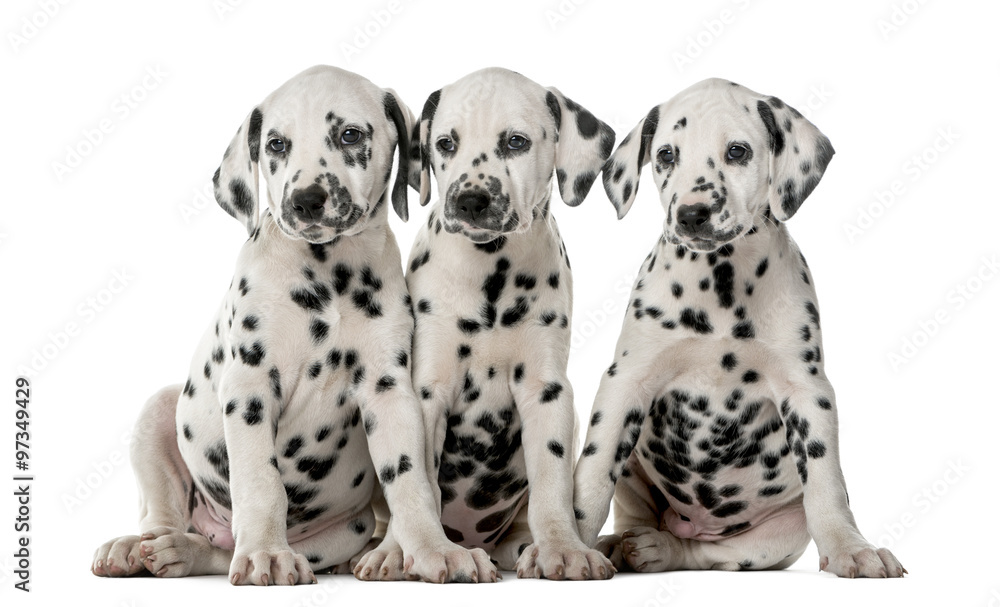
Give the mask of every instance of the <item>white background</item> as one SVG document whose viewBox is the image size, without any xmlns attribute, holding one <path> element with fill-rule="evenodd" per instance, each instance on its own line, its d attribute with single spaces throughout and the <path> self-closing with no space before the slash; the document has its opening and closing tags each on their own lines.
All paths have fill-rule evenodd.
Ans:
<svg viewBox="0 0 1000 607">
<path fill-rule="evenodd" d="M 0 501 L 0 602 L 57 599 L 100 605 L 241 604 L 511 604 L 531 600 L 600 605 L 788 604 L 997 604 L 1000 596 L 996 479 L 998 310 L 997 239 L 997 4 L 991 2 L 874 0 L 819 3 L 788 0 L 471 2 L 422 0 L 334 2 L 169 2 L 72 2 L 44 13 L 51 0 L 16 0 L 2 5 L 3 213 L 0 217 L 2 316 L 3 480 Z M 651 107 L 704 77 L 721 76 L 782 99 L 812 118 L 838 150 L 820 186 L 788 225 L 812 266 L 823 316 L 827 371 L 838 393 L 844 469 L 859 526 L 869 539 L 891 547 L 911 573 L 905 580 L 839 580 L 820 572 L 814 547 L 789 571 L 773 573 L 678 573 L 617 576 L 612 582 L 568 583 L 507 579 L 494 586 L 440 588 L 418 583 L 376 584 L 327 575 L 319 588 L 231 588 L 224 578 L 106 580 L 89 574 L 91 554 L 102 541 L 137 530 L 137 495 L 124 443 L 139 406 L 159 386 L 184 380 L 191 353 L 228 283 L 245 230 L 209 200 L 211 176 L 237 126 L 256 103 L 290 76 L 318 62 L 343 66 L 397 91 L 418 114 L 428 93 L 482 66 L 501 65 L 558 88 L 616 128 L 619 141 Z M 647 183 L 629 216 L 620 223 L 598 184 L 582 207 L 555 209 L 575 270 L 574 348 L 569 367 L 581 419 L 588 417 L 599 378 L 611 359 L 632 275 L 657 238 L 663 211 Z M 32 594 L 14 591 L 13 403 L 15 378 L 23 365 L 32 372 Z M 411 193 L 411 223 L 391 220 L 405 254 L 425 214 Z M 60 176 L 53 164 L 69 162 L 67 146 L 81 150 L 78 166 Z M 111 129 L 88 151 L 86 134 L 104 122 Z"/>
</svg>

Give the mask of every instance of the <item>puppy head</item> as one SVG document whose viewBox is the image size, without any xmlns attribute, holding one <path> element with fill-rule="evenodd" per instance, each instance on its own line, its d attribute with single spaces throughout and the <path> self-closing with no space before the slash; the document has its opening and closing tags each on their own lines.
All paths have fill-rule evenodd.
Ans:
<svg viewBox="0 0 1000 607">
<path fill-rule="evenodd" d="M 387 194 L 394 150 L 398 147 L 399 157 L 396 180 L 392 193 L 392 205 L 401 218 L 407 219 L 406 187 L 409 163 L 408 135 L 414 123 L 411 113 L 392 90 L 379 88 L 361 76 L 329 66 L 315 66 L 293 77 L 252 110 L 234 136 L 213 179 L 217 202 L 252 233 L 259 223 L 258 175 L 263 175 L 268 199 L 266 203 L 280 229 L 291 237 L 314 243 L 326 243 L 341 235 L 360 233 L 378 212 Z"/>
<path fill-rule="evenodd" d="M 420 161 L 419 176 L 411 182 L 420 191 L 421 205 L 429 202 L 432 170 L 444 202 L 443 223 L 448 232 L 463 234 L 475 242 L 489 242 L 504 234 L 527 231 L 540 206 L 549 199 L 552 173 L 556 173 L 562 199 L 572 207 L 583 201 L 614 144 L 614 132 L 610 127 L 552 87 L 547 89 L 519 74 L 500 68 L 487 68 L 473 73 L 431 94 L 424 106 L 418 129 Z"/>
<path fill-rule="evenodd" d="M 604 167 L 603 181 L 608 195 L 622 218 L 635 200 L 641 167 L 649 163 L 666 215 L 664 234 L 669 242 L 702 251 L 713 251 L 743 234 L 768 213 L 781 222 L 791 217 L 819 182 L 834 152 L 830 142 L 815 126 L 794 109 L 774 97 L 766 97 L 734 83 L 713 78 L 691 86 L 663 104 L 654 107 L 619 146 Z"/>
</svg>

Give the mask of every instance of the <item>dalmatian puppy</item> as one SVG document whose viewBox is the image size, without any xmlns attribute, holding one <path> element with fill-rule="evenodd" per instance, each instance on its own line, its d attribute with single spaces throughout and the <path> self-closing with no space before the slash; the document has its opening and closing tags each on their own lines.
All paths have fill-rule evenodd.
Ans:
<svg viewBox="0 0 1000 607">
<path fill-rule="evenodd" d="M 575 477 L 575 506 L 583 515 L 578 524 L 584 542 L 595 545 L 614 492 L 616 536 L 603 537 L 599 547 L 637 572 L 688 569 L 755 570 L 785 568 L 799 558 L 812 536 L 820 553 L 820 569 L 846 577 L 901 577 L 906 571 L 887 548 L 876 549 L 861 536 L 851 511 L 839 461 L 834 391 L 824 372 L 819 311 L 810 270 L 784 225 L 818 184 L 835 150 L 815 126 L 777 98 L 763 96 L 736 84 L 713 78 L 697 84 L 652 109 L 620 145 L 603 169 L 604 185 L 621 219 L 635 200 L 641 167 L 649 163 L 666 215 L 662 236 L 641 267 L 613 360 L 601 382 Z"/>
<path fill-rule="evenodd" d="M 439 583 L 494 569 L 483 551 L 475 554 L 448 541 L 438 523 L 430 483 L 426 480 L 419 404 L 411 384 L 409 365 L 413 319 L 398 247 L 388 225 L 386 206 L 394 148 L 399 148 L 399 163 L 391 200 L 395 212 L 407 219 L 408 134 L 415 120 L 396 94 L 352 73 L 319 65 L 292 78 L 253 109 L 236 133 L 214 178 L 217 202 L 251 234 L 240 252 L 234 279 L 193 358 L 187 383 L 162 390 L 145 405 L 136 426 L 131 455 L 141 494 L 140 535 L 113 539 L 97 549 L 92 570 L 98 576 L 136 575 L 147 570 L 159 577 L 228 573 L 231 583 L 257 585 L 315 583 L 314 571 L 344 564 L 367 547 L 375 525 L 371 501 L 377 482 L 399 522 L 395 531 L 412 575 Z M 266 182 L 267 211 L 259 218 L 258 175 Z"/>
<path fill-rule="evenodd" d="M 579 579 L 609 578 L 615 570 L 605 556 L 580 542 L 573 517 L 572 472 L 576 423 L 567 368 L 572 287 L 570 264 L 550 208 L 553 170 L 564 202 L 573 207 L 582 203 L 614 145 L 614 130 L 552 87 L 547 89 L 515 72 L 494 68 L 477 71 L 431 94 L 424 107 L 417 135 L 421 164 L 418 181 L 422 205 L 429 202 L 432 169 L 441 195 L 413 244 L 406 280 L 416 308 L 413 366 L 414 387 L 422 401 L 429 477 L 437 483 L 441 521 L 448 537 L 462 545 L 485 549 L 504 571 L 516 569 L 518 576 Z M 385 543 L 363 559 L 355 571 L 361 579 L 399 579 L 401 562 L 391 536 L 401 523 L 394 514 Z"/>
</svg>

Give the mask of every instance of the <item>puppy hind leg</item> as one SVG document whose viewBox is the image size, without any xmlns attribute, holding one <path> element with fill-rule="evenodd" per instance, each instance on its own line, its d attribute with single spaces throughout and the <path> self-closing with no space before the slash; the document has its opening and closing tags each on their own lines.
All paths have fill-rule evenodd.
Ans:
<svg viewBox="0 0 1000 607">
<path fill-rule="evenodd" d="M 728 571 L 781 569 L 790 566 L 805 551 L 810 539 L 805 523 L 805 516 L 801 504 L 793 504 L 780 514 L 740 534 L 714 541 L 706 541 L 678 538 L 668 531 L 652 527 L 636 527 L 622 534 L 621 548 L 624 559 L 633 570 L 643 573 L 678 570 L 724 570 Z"/>
<path fill-rule="evenodd" d="M 123 536 L 105 543 L 95 553 L 92 571 L 97 576 L 131 576 L 149 572 L 160 577 L 226 573 L 232 552 L 212 546 L 208 539 L 195 533 L 188 533 L 195 488 L 190 474 L 179 451 L 176 440 L 176 406 L 183 387 L 175 385 L 160 390 L 145 404 L 138 417 L 130 444 L 130 456 L 140 493 L 140 535 Z"/>
</svg>

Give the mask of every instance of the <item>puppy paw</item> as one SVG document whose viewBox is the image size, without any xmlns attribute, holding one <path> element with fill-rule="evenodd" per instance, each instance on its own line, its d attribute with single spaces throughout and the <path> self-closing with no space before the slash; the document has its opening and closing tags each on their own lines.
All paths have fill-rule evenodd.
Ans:
<svg viewBox="0 0 1000 607">
<path fill-rule="evenodd" d="M 517 562 L 517 574 L 519 578 L 545 578 L 553 580 L 589 580 L 593 579 L 602 580 L 611 578 L 617 570 L 610 560 L 601 551 L 587 548 L 581 541 L 567 546 L 547 544 L 532 544 L 525 548 Z"/>
<path fill-rule="evenodd" d="M 247 550 L 237 546 L 229 571 L 229 580 L 234 585 L 291 585 L 316 583 L 316 579 L 306 558 L 287 547 L 272 547 Z"/>
<path fill-rule="evenodd" d="M 435 583 L 463 583 L 496 582 L 498 578 L 497 569 L 486 552 L 478 548 L 469 550 L 449 542 L 439 547 L 419 549 L 404 559 L 404 571 L 424 581 Z"/>
<path fill-rule="evenodd" d="M 137 575 L 146 572 L 140 557 L 140 536 L 130 535 L 113 539 L 100 546 L 95 552 L 92 562 L 91 570 L 94 575 L 102 577 L 121 577 Z"/>
<path fill-rule="evenodd" d="M 595 550 L 604 554 L 617 570 L 624 570 L 627 566 L 623 557 L 621 542 L 622 538 L 618 535 L 608 535 L 604 536 L 600 536 L 595 546 Z"/>
<path fill-rule="evenodd" d="M 382 542 L 372 548 L 360 557 L 352 568 L 352 572 L 357 579 L 364 581 L 390 581 L 413 580 L 420 579 L 415 575 L 409 575 L 404 569 L 404 558 L 402 550 L 395 542 Z"/>
<path fill-rule="evenodd" d="M 664 536 L 664 532 L 648 527 L 636 527 L 623 533 L 620 550 L 625 563 L 633 570 L 637 572 L 658 572 L 666 570 L 668 564 L 667 559 L 669 548 Z"/>
<path fill-rule="evenodd" d="M 841 547 L 827 553 L 821 552 L 820 565 L 820 570 L 832 573 L 840 577 L 853 578 L 861 577 L 870 578 L 895 578 L 902 577 L 907 571 L 888 548 L 876 548 L 869 544 L 861 544 L 852 546 Z"/>
</svg>

